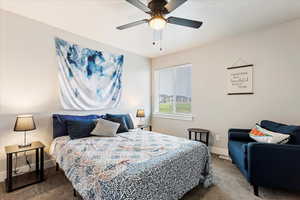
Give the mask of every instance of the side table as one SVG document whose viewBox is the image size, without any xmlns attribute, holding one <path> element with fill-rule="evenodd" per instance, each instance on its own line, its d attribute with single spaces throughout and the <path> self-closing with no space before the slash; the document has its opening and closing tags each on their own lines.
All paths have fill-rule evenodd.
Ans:
<svg viewBox="0 0 300 200">
<path fill-rule="evenodd" d="M 38 141 L 37 142 L 33 142 L 32 141 L 31 146 L 25 147 L 19 147 L 19 145 L 14 145 L 6 146 L 5 149 L 7 160 L 7 178 L 5 179 L 6 191 L 9 192 L 37 183 L 42 182 L 44 179 L 44 149 L 45 145 Z M 13 154 L 15 154 L 23 152 L 34 151 L 35 149 L 35 154 L 36 168 L 34 172 L 31 172 L 15 176 L 14 177 L 12 173 L 13 165 L 12 160 Z"/>
<path fill-rule="evenodd" d="M 194 137 L 195 141 L 197 141 L 202 142 L 208 146 L 209 144 L 209 130 L 198 128 L 190 128 L 188 129 L 189 137 L 190 141 L 192 138 L 192 133 L 194 133 Z M 205 135 L 205 140 L 202 139 L 202 135 Z M 198 137 L 198 134 L 200 134 L 200 137 Z"/>
</svg>

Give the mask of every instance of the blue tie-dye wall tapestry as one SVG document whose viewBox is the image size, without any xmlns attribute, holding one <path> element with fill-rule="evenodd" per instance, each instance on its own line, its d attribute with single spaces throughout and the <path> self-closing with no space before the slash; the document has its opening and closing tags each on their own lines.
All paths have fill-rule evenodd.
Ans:
<svg viewBox="0 0 300 200">
<path fill-rule="evenodd" d="M 123 55 L 116 55 L 86 48 L 80 47 L 79 45 L 73 44 L 58 38 L 55 38 L 56 51 L 58 59 L 59 65 L 60 98 L 61 103 L 64 109 L 71 110 L 97 110 L 117 107 L 121 98 L 121 94 L 122 84 L 121 80 L 124 57 Z"/>
</svg>

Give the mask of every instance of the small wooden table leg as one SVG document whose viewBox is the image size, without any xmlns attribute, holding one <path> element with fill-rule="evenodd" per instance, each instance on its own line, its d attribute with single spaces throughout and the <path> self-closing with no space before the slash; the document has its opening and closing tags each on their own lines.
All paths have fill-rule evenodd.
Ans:
<svg viewBox="0 0 300 200">
<path fill-rule="evenodd" d="M 189 130 L 189 140 L 191 140 L 191 132 Z"/>
<path fill-rule="evenodd" d="M 206 135 L 206 145 L 209 146 L 209 132 L 207 132 Z"/>
<path fill-rule="evenodd" d="M 7 173 L 6 186 L 6 190 L 7 192 L 11 192 L 12 190 L 12 153 L 8 153 L 10 154 L 7 154 Z"/>
<path fill-rule="evenodd" d="M 41 159 L 40 164 L 40 181 L 43 181 L 44 179 L 44 148 L 40 148 L 40 161 Z"/>
<path fill-rule="evenodd" d="M 39 159 L 39 149 L 36 149 L 36 174 L 39 176 L 40 175 L 39 171 L 40 173 L 40 169 L 39 166 L 40 168 Z M 37 177 L 39 178 L 41 177 Z"/>
</svg>

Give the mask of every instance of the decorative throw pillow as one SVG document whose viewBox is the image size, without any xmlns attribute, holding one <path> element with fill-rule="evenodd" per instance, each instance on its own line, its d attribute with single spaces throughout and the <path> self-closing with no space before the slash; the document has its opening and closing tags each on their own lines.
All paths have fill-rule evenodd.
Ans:
<svg viewBox="0 0 300 200">
<path fill-rule="evenodd" d="M 116 118 L 124 117 L 126 124 L 127 128 L 130 129 L 134 129 L 134 124 L 132 118 L 131 119 L 130 114 L 106 114 L 106 117 L 108 120 Z"/>
<path fill-rule="evenodd" d="M 102 119 L 98 119 L 97 122 L 96 126 L 92 132 L 91 131 L 91 135 L 104 136 L 108 137 L 112 137 L 116 136 L 117 131 L 120 125 L 121 124 L 117 123 L 107 120 Z"/>
<path fill-rule="evenodd" d="M 66 122 L 67 126 L 67 130 L 68 134 L 69 135 L 71 139 L 77 139 L 87 137 L 89 137 L 91 132 L 92 132 L 96 125 L 95 120 L 67 120 Z"/>
<path fill-rule="evenodd" d="M 288 142 L 290 137 L 290 135 L 286 134 L 284 134 L 273 132 L 263 128 L 258 125 L 256 125 L 255 128 L 253 128 L 249 134 L 251 138 L 257 141 L 258 142 L 267 143 L 271 143 L 284 144 Z"/>
<path fill-rule="evenodd" d="M 104 118 L 104 115 L 88 115 L 84 116 L 78 115 L 67 115 L 53 114 L 53 136 L 54 138 L 62 136 L 66 136 L 68 135 L 67 130 L 67 126 L 66 121 L 69 120 L 95 120 L 100 118 Z"/>
<path fill-rule="evenodd" d="M 129 131 L 127 125 L 126 126 L 126 121 L 124 116 L 120 116 L 122 117 L 107 118 L 107 120 L 118 123 L 119 125 L 120 123 L 120 125 L 117 132 L 118 133 L 128 132 Z"/>
</svg>

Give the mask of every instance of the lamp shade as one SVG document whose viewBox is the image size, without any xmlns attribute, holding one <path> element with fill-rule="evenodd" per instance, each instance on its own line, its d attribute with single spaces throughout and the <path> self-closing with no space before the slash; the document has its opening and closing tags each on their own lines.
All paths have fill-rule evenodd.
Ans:
<svg viewBox="0 0 300 200">
<path fill-rule="evenodd" d="M 20 115 L 18 116 L 17 116 L 14 128 L 14 131 L 18 132 L 19 131 L 28 131 L 35 130 L 36 128 L 36 126 L 32 115 Z"/>
<path fill-rule="evenodd" d="M 145 117 L 145 114 L 144 109 L 138 109 L 136 115 L 136 117 L 141 117 L 139 118 L 144 117 Z"/>
</svg>

